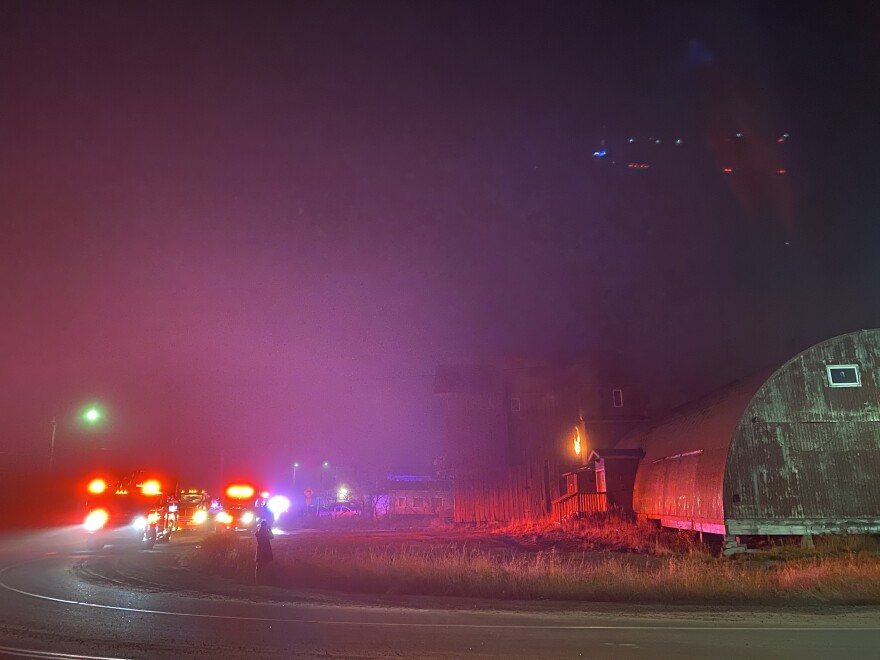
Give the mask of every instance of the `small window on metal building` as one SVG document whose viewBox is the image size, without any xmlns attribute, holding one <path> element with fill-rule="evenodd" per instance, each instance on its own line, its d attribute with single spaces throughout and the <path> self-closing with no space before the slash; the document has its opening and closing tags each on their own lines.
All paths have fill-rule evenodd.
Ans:
<svg viewBox="0 0 880 660">
<path fill-rule="evenodd" d="M 510 410 L 513 412 L 521 412 L 521 402 L 520 398 L 516 397 L 510 397 Z"/>
<path fill-rule="evenodd" d="M 612 400 L 614 408 L 620 408 L 624 407 L 623 393 L 623 389 L 612 389 Z"/>
<path fill-rule="evenodd" d="M 853 364 L 839 364 L 837 365 L 826 365 L 827 380 L 830 387 L 861 387 L 861 381 L 859 369 L 859 365 Z"/>
</svg>

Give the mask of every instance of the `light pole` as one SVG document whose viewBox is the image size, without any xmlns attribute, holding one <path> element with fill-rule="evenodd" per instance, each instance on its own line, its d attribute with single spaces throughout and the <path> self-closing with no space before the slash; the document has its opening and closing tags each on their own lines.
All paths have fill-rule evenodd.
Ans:
<svg viewBox="0 0 880 660">
<path fill-rule="evenodd" d="M 322 465 L 322 469 L 320 473 L 320 486 L 319 493 L 317 514 L 320 516 L 321 507 L 323 503 L 324 497 L 325 485 L 325 470 L 330 467 L 329 461 L 324 461 Z"/>
<path fill-rule="evenodd" d="M 53 415 L 51 421 L 52 428 L 51 433 L 50 451 L 49 462 L 49 471 L 51 472 L 53 468 L 54 453 L 55 443 L 57 428 L 57 417 Z"/>
<path fill-rule="evenodd" d="M 296 462 L 293 465 L 293 487 L 295 490 L 296 486 L 296 477 L 297 469 L 299 468 L 299 464 L 300 463 Z"/>
<path fill-rule="evenodd" d="M 82 411 L 81 416 L 83 421 L 90 425 L 95 425 L 103 419 L 104 415 L 99 407 L 92 405 Z M 53 415 L 50 422 L 52 426 L 50 443 L 49 470 L 52 470 L 54 462 L 54 454 L 57 432 L 57 416 Z"/>
</svg>

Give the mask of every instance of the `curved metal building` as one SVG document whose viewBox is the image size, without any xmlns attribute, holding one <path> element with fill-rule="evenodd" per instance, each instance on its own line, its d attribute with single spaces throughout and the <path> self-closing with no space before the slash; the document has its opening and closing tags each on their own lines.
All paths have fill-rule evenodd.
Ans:
<svg viewBox="0 0 880 660">
<path fill-rule="evenodd" d="M 880 533 L 880 330 L 864 330 L 836 337 L 809 348 L 773 372 L 755 376 L 675 411 L 671 416 L 629 434 L 617 445 L 622 448 L 641 448 L 645 453 L 635 480 L 633 505 L 638 517 L 657 520 L 664 526 L 696 530 L 730 536 Z"/>
</svg>

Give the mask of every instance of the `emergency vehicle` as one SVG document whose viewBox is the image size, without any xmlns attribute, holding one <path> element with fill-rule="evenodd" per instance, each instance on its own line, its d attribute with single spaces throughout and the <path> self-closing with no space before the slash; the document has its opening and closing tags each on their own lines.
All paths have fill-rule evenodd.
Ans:
<svg viewBox="0 0 880 660">
<path fill-rule="evenodd" d="M 137 544 L 146 549 L 150 549 L 158 542 L 169 542 L 176 525 L 177 504 L 173 488 L 167 488 L 160 479 L 138 472 L 118 480 L 96 477 L 87 484 L 86 514 L 83 524 L 88 549 L 98 551 L 106 545 Z"/>
<path fill-rule="evenodd" d="M 182 488 L 178 491 L 177 502 L 178 506 L 177 513 L 177 530 L 185 530 L 204 529 L 211 516 L 211 498 L 205 490 L 194 488 Z"/>
<path fill-rule="evenodd" d="M 215 531 L 248 531 L 256 529 L 262 519 L 266 519 L 272 522 L 272 517 L 267 507 L 268 492 L 260 492 L 251 484 L 236 483 L 227 487 L 221 502 L 221 510 L 215 515 Z"/>
</svg>

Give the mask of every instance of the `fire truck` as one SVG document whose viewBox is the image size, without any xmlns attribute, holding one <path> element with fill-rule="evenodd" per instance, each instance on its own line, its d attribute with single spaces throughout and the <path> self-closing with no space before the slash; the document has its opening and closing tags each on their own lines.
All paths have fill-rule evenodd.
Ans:
<svg viewBox="0 0 880 660">
<path fill-rule="evenodd" d="M 177 530 L 195 530 L 205 528 L 211 513 L 211 498 L 205 490 L 194 488 L 182 488 L 178 491 L 177 502 L 178 506 L 177 513 Z"/>
<path fill-rule="evenodd" d="M 95 478 L 89 481 L 87 488 L 88 495 L 86 505 L 87 514 L 83 523 L 87 548 L 94 551 L 102 549 L 105 545 L 138 544 L 143 548 L 150 549 L 158 542 L 169 542 L 176 525 L 178 507 L 173 488 L 166 486 L 160 478 L 138 472 L 118 480 L 113 479 Z"/>
<path fill-rule="evenodd" d="M 227 487 L 221 502 L 222 509 L 215 515 L 215 531 L 247 531 L 255 529 L 263 518 L 272 521 L 271 515 L 267 508 L 268 492 L 259 492 L 252 484 L 237 483 Z"/>
</svg>

